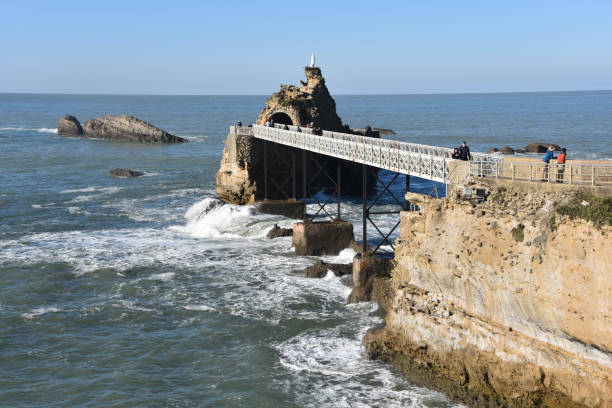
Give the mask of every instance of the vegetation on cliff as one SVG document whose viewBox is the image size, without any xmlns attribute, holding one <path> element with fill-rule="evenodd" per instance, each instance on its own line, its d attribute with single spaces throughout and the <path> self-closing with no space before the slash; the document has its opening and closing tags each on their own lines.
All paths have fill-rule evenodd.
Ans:
<svg viewBox="0 0 612 408">
<path fill-rule="evenodd" d="M 567 216 L 571 219 L 582 219 L 593 222 L 597 226 L 612 225 L 612 197 L 597 197 L 589 193 L 581 192 L 572 197 L 569 202 L 564 204 L 556 203 L 555 207 L 556 213 L 562 216 Z"/>
</svg>

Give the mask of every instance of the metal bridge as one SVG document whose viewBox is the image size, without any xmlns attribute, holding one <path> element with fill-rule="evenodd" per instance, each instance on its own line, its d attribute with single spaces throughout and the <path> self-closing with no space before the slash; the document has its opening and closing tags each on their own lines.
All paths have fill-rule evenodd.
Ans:
<svg viewBox="0 0 612 408">
<path fill-rule="evenodd" d="M 367 252 L 367 224 L 371 224 L 382 238 L 373 252 L 377 252 L 383 244 L 395 249 L 390 237 L 399 225 L 399 220 L 389 232 L 382 232 L 372 217 L 378 214 L 393 214 L 401 211 L 376 212 L 372 209 L 384 194 L 390 195 L 402 211 L 419 210 L 416 206 L 394 195 L 390 187 L 400 175 L 405 175 L 405 188 L 408 193 L 411 176 L 459 187 L 472 177 L 490 177 L 516 180 L 557 182 L 571 184 L 612 185 L 612 165 L 605 163 L 586 165 L 559 165 L 539 163 L 522 164 L 507 162 L 498 155 L 472 152 L 472 161 L 464 162 L 452 159 L 452 149 L 343 133 L 326 131 L 315 134 L 312 129 L 304 128 L 297 131 L 297 126 L 289 126 L 289 131 L 281 128 L 254 125 L 250 127 L 232 127 L 231 132 L 240 135 L 248 135 L 264 141 L 264 198 L 268 199 L 269 185 L 274 185 L 276 192 L 281 192 L 290 198 L 284 191 L 292 180 L 292 198 L 297 197 L 297 170 L 296 151 L 302 151 L 302 196 L 305 202 L 308 197 L 318 204 L 318 210 L 310 218 L 305 212 L 304 220 L 313 219 L 321 214 L 333 220 L 341 220 L 341 161 L 362 165 L 362 198 L 363 252 Z M 376 182 L 381 184 L 382 188 L 368 205 L 368 167 L 387 170 L 396 174 L 389 182 L 383 182 L 374 171 Z M 296 149 L 287 158 L 277 151 L 275 158 L 270 158 L 270 152 L 274 152 L 278 144 Z M 324 188 L 331 193 L 324 202 L 319 202 L 315 194 L 308 194 Z M 330 158 L 338 158 L 336 175 L 328 174 Z M 325 186 L 313 186 L 319 175 L 332 184 Z M 336 211 L 328 210 L 333 198 L 338 207 Z M 276 175 L 271 174 L 276 167 Z"/>
<path fill-rule="evenodd" d="M 303 131 L 289 130 L 255 125 L 252 127 L 254 137 L 260 139 L 320 154 L 391 171 L 398 173 L 448 184 L 451 178 L 452 170 L 448 163 L 457 161 L 451 158 L 452 149 L 440 147 L 382 139 L 336 132 L 323 131 L 321 135 L 312 134 L 312 129 L 300 129 Z M 486 163 L 486 168 L 495 168 L 504 160 L 496 155 L 477 153 L 471 153 L 474 161 Z"/>
</svg>

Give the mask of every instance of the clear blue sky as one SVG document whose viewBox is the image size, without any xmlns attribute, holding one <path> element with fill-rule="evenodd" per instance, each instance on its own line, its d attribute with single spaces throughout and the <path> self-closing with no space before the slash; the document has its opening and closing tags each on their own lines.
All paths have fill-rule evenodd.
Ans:
<svg viewBox="0 0 612 408">
<path fill-rule="evenodd" d="M 54 1 L 0 0 L 0 92 L 114 93 L 129 94 L 271 94 L 282 83 L 298 83 L 313 50 L 333 94 L 387 93 L 433 93 L 612 89 L 612 1 L 535 1 L 335 1 L 331 0 L 299 2 L 285 1 L 123 1 Z"/>
</svg>

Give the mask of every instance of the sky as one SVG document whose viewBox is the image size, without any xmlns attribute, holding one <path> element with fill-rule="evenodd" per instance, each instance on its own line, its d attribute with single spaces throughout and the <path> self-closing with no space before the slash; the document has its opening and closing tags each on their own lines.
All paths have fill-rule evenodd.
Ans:
<svg viewBox="0 0 612 408">
<path fill-rule="evenodd" d="M 382 1 L 237 1 L 233 0 L 199 1 L 112 0 L 55 1 L 0 0 L 0 92 L 47 93 L 266 95 L 278 90 L 280 83 L 298 84 L 313 51 L 332 94 L 393 94 L 591 90 L 612 89 L 612 1 L 567 1 L 563 0 L 501 1 Z"/>
</svg>

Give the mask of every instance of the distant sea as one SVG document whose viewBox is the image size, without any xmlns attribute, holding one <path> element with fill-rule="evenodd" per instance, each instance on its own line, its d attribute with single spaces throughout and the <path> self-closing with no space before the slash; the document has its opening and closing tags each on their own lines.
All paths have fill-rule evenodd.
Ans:
<svg viewBox="0 0 612 408">
<path fill-rule="evenodd" d="M 453 407 L 444 395 L 411 384 L 389 365 L 364 359 L 360 340 L 368 328 L 382 321 L 382 312 L 372 303 L 345 305 L 349 289 L 331 274 L 323 279 L 307 279 L 301 271 L 321 258 L 294 256 L 290 238 L 267 240 L 264 234 L 276 223 L 289 228 L 293 220 L 256 213 L 253 208 L 222 204 L 215 196 L 214 181 L 228 127 L 238 121 L 252 124 L 265 103 L 266 96 L 141 96 L 0 94 L 0 407 L 153 407 L 361 407 L 372 406 Z M 335 96 L 338 113 L 351 126 L 392 128 L 397 134 L 385 138 L 452 147 L 465 140 L 475 152 L 507 145 L 519 149 L 531 142 L 555 143 L 568 148 L 569 158 L 612 159 L 612 91 L 581 92 L 443 95 Z M 191 141 L 180 145 L 140 145 L 57 136 L 57 120 L 68 113 L 84 120 L 102 115 L 128 113 Z M 361 232 L 359 201 L 347 197 L 343 214 L 354 222 L 358 240 Z M 146 172 L 145 178 L 112 179 L 107 172 L 117 166 Z M 418 180 L 411 188 L 428 194 L 434 185 Z M 326 261 L 350 262 L 353 254 L 347 251 Z M 380 225 L 391 227 L 397 219 L 389 215 Z"/>
</svg>

